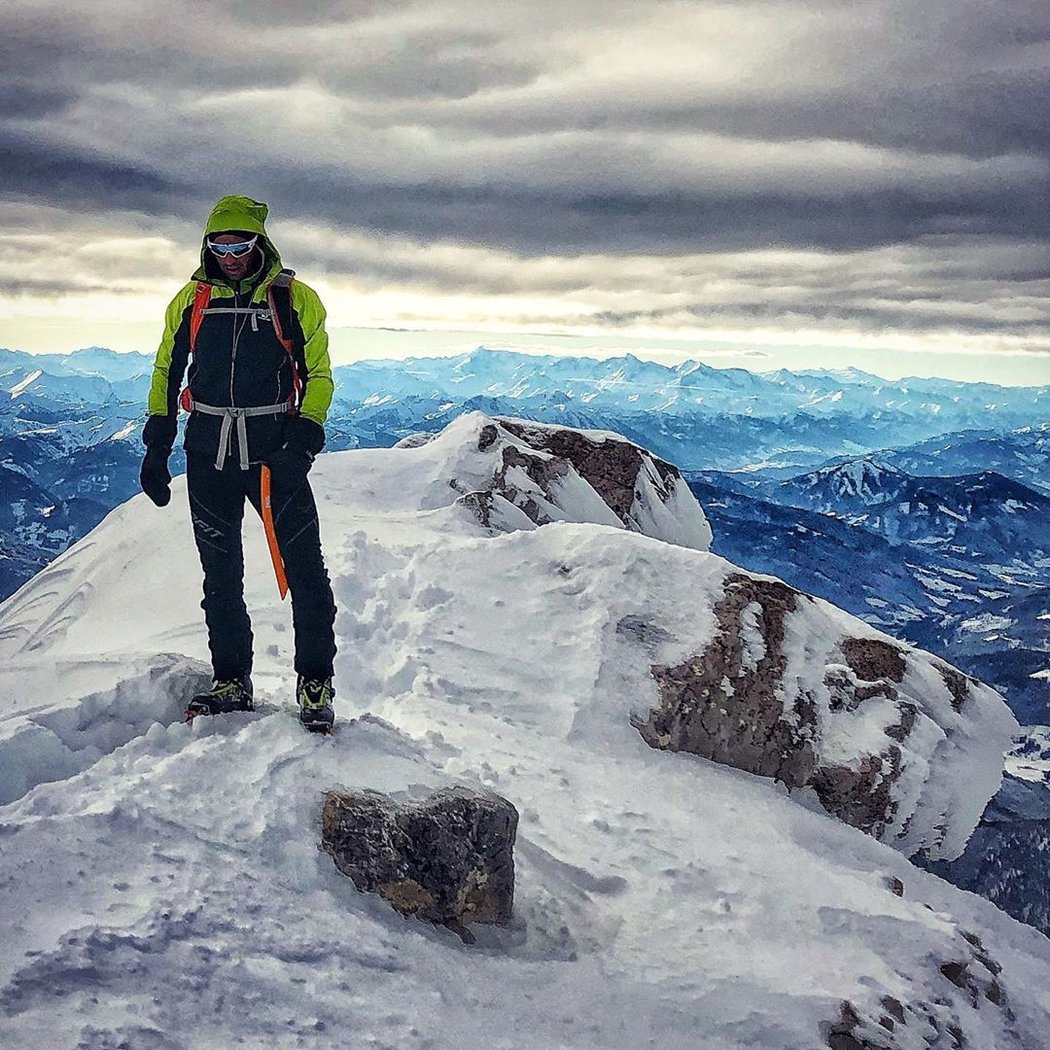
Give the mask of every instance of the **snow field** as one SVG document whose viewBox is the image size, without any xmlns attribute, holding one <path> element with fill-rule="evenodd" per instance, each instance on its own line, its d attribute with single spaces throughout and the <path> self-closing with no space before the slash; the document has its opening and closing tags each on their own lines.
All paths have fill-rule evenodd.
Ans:
<svg viewBox="0 0 1050 1050">
<path fill-rule="evenodd" d="M 466 478 L 471 456 L 446 434 L 426 446 L 323 456 L 315 469 L 326 554 L 338 604 L 337 733 L 324 740 L 302 733 L 291 713 L 291 636 L 256 522 L 246 522 L 247 598 L 256 629 L 257 712 L 184 724 L 175 720 L 178 678 L 206 672 L 197 565 L 180 485 L 164 513 L 138 498 L 113 513 L 89 538 L 0 607 L 0 658 L 9 662 L 0 717 L 0 759 L 15 755 L 27 773 L 0 810 L 0 901 L 13 922 L 0 959 L 0 1043 L 6 1047 L 327 1047 L 335 1045 L 436 1050 L 755 1048 L 809 1050 L 821 1045 L 820 1023 L 837 1020 L 842 999 L 877 1012 L 880 996 L 926 1001 L 963 1024 L 974 1046 L 1031 1050 L 1047 1045 L 1049 947 L 1042 935 L 910 865 L 902 854 L 828 817 L 806 796 L 792 798 L 771 782 L 690 756 L 652 751 L 629 722 L 658 698 L 648 665 L 685 659 L 711 634 L 725 561 L 609 526 L 569 523 L 489 537 L 452 502 L 450 460 Z M 471 948 L 446 931 L 401 918 L 377 897 L 359 894 L 318 848 L 320 799 L 327 788 L 372 789 L 410 798 L 452 782 L 493 789 L 520 810 L 515 921 L 509 929 L 482 929 Z M 976 1005 L 938 972 L 940 962 L 973 958 L 963 931 L 976 932 L 999 964 L 1013 1017 L 983 1001 Z M 926 1046 L 917 1027 L 899 1034 L 902 1048 Z"/>
</svg>

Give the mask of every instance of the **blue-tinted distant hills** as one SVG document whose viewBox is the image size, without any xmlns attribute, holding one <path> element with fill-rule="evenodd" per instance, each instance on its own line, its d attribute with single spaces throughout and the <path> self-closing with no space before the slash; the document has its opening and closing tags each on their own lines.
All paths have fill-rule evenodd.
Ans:
<svg viewBox="0 0 1050 1050">
<path fill-rule="evenodd" d="M 983 384 L 962 384 L 940 379 L 910 379 L 892 382 L 856 369 L 758 373 L 737 369 L 720 369 L 690 361 L 671 367 L 629 356 L 599 360 L 581 357 L 535 355 L 482 348 L 454 357 L 365 362 L 337 368 L 340 395 L 351 401 L 364 401 L 369 397 L 398 399 L 409 396 L 510 397 L 518 400 L 542 397 L 594 408 L 616 407 L 687 415 L 700 407 L 706 414 L 759 415 L 767 419 L 802 412 L 816 417 L 837 415 L 918 418 L 941 433 L 993 424 L 996 429 L 1011 429 L 1047 415 L 1036 410 L 1050 407 L 1050 388 L 1009 388 Z"/>
<path fill-rule="evenodd" d="M 149 384 L 150 361 L 145 355 L 118 353 L 100 348 L 91 348 L 64 355 L 35 355 L 0 349 L 0 438 L 37 434 L 49 438 L 54 445 L 63 450 L 94 445 L 137 423 L 143 415 Z"/>
<path fill-rule="evenodd" d="M 981 551 L 984 557 L 999 557 L 1005 565 L 1016 559 L 1028 563 L 1050 552 L 1050 496 L 991 470 L 960 476 L 913 476 L 880 459 L 860 458 L 762 487 L 777 502 L 839 516 L 884 535 L 891 543 L 918 541 L 930 545 L 953 545 L 967 551 Z"/>
<path fill-rule="evenodd" d="M 684 469 L 764 470 L 788 476 L 837 458 L 849 458 L 887 447 L 902 448 L 974 427 L 992 435 L 1007 434 L 1049 416 L 1050 387 L 1010 388 L 927 379 L 890 382 L 858 370 L 754 373 L 738 369 L 718 369 L 691 361 L 670 367 L 628 356 L 604 360 L 516 353 L 481 349 L 454 357 L 362 362 L 335 369 L 338 448 L 394 443 L 422 421 L 432 430 L 470 408 L 575 426 L 614 429 Z M 993 465 L 976 462 L 970 471 Z M 1023 457 L 1023 441 L 1015 454 Z"/>
<path fill-rule="evenodd" d="M 990 469 L 1050 494 L 1050 422 L 1043 422 L 1037 425 L 1022 427 L 1005 434 L 987 430 L 969 431 L 932 438 L 903 449 L 888 449 L 882 461 L 915 475 L 964 475 Z"/>
<path fill-rule="evenodd" d="M 7 376 L 20 371 L 26 374 L 39 370 L 50 376 L 75 376 L 100 377 L 111 382 L 119 382 L 150 374 L 153 356 L 136 353 L 120 353 L 103 347 L 90 347 L 63 354 L 33 354 L 0 348 L 0 375 Z"/>
<path fill-rule="evenodd" d="M 91 529 L 108 510 L 105 501 L 88 498 L 61 499 L 56 497 L 25 474 L 12 468 L 5 462 L 0 464 L 0 591 L 5 597 L 41 569 Z"/>
<path fill-rule="evenodd" d="M 999 450 L 971 449 L 969 470 L 929 471 L 959 473 L 992 468 L 1012 477 L 1011 463 L 1031 472 L 1046 462 L 1046 432 L 1028 441 L 1002 437 L 1050 418 L 1050 387 L 1013 388 L 930 379 L 887 380 L 856 370 L 753 373 L 740 369 L 719 369 L 691 361 L 672 367 L 627 356 L 605 360 L 480 349 L 456 356 L 358 362 L 334 369 L 336 392 L 330 448 L 393 443 L 423 423 L 434 425 L 472 407 L 579 426 L 616 429 L 685 469 L 753 469 L 760 466 L 797 473 L 836 457 L 848 458 L 888 447 L 899 450 L 914 446 L 911 456 L 938 456 L 938 447 L 920 447 L 957 431 L 979 431 L 989 442 L 1001 438 Z M 33 355 L 0 349 L 0 434 L 17 431 L 19 418 L 52 422 L 78 405 L 108 419 L 127 419 L 126 405 L 142 411 L 149 383 L 151 357 L 92 348 L 65 355 Z M 894 464 L 915 474 L 915 466 L 905 461 Z"/>
</svg>

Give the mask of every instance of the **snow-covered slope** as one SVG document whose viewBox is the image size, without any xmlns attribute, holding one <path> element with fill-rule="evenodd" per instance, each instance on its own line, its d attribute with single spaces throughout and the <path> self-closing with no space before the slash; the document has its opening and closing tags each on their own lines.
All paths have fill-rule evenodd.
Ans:
<svg viewBox="0 0 1050 1050">
<path fill-rule="evenodd" d="M 338 733 L 326 740 L 301 733 L 287 704 L 292 679 L 288 611 L 278 603 L 260 530 L 247 523 L 247 598 L 255 620 L 258 712 L 181 725 L 181 698 L 206 668 L 197 571 L 181 478 L 165 511 L 137 496 L 0 607 L 0 789 L 0 901 L 9 922 L 0 963 L 0 1043 L 5 1047 L 180 1047 L 628 1048 L 812 1050 L 823 1045 L 886 1047 L 952 1046 L 956 1029 L 971 1047 L 1035 1050 L 1048 1045 L 1050 942 L 980 900 L 912 867 L 900 853 L 829 817 L 807 796 L 792 798 L 770 781 L 694 757 L 651 750 L 630 723 L 629 713 L 655 706 L 658 692 L 638 645 L 667 661 L 682 639 L 616 629 L 632 611 L 641 621 L 702 626 L 711 620 L 706 582 L 730 571 L 719 557 L 608 524 L 566 521 L 504 533 L 481 527 L 450 483 L 449 466 L 470 457 L 479 421 L 469 417 L 420 447 L 323 455 L 314 469 L 327 557 L 339 605 Z M 369 788 L 405 796 L 454 782 L 487 787 L 508 797 L 520 811 L 515 922 L 467 947 L 452 933 L 398 917 L 380 899 L 360 895 L 318 848 L 321 792 L 331 787 Z"/>
</svg>

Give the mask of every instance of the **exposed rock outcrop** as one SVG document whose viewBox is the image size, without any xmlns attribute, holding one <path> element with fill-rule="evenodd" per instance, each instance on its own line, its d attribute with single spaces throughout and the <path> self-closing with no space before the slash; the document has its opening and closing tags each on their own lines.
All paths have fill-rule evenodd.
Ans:
<svg viewBox="0 0 1050 1050">
<path fill-rule="evenodd" d="M 953 858 L 961 851 L 1002 776 L 1002 754 L 1017 724 L 995 692 L 932 656 L 874 632 L 869 626 L 779 581 L 737 571 L 728 571 L 713 611 L 716 626 L 709 641 L 687 660 L 671 666 L 655 664 L 650 668 L 659 688 L 660 704 L 634 722 L 645 740 L 654 747 L 691 753 L 759 775 L 773 777 L 793 789 L 811 788 L 829 813 L 910 855 Z"/>
<path fill-rule="evenodd" d="M 360 891 L 378 893 L 405 917 L 411 915 L 453 928 L 469 941 L 468 926 L 474 923 L 506 924 L 511 918 L 514 887 L 513 848 L 518 818 L 517 810 L 508 800 L 458 787 L 434 793 L 422 802 L 399 803 L 375 792 L 327 793 L 322 812 L 322 844 L 340 871 L 349 876 Z"/>
<path fill-rule="evenodd" d="M 618 435 L 602 431 L 582 430 L 474 412 L 462 417 L 439 435 L 416 435 L 398 444 L 402 448 L 414 448 L 435 439 L 447 440 L 457 448 L 457 458 L 449 464 L 448 486 L 460 495 L 457 502 L 489 530 L 498 531 L 532 528 L 556 521 L 590 522 L 624 528 L 683 546 L 707 551 L 712 536 L 705 514 L 675 467 Z M 467 440 L 474 446 L 471 454 L 459 454 Z"/>
</svg>

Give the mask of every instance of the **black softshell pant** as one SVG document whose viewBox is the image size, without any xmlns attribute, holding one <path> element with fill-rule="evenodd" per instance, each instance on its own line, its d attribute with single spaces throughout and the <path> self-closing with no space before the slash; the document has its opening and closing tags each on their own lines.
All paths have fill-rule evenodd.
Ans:
<svg viewBox="0 0 1050 1050">
<path fill-rule="evenodd" d="M 187 483 L 194 534 L 204 574 L 204 610 L 215 678 L 230 679 L 251 672 L 253 655 L 251 622 L 244 602 L 242 530 L 245 499 L 261 514 L 260 464 L 252 464 L 246 472 L 232 456 L 222 470 L 215 469 L 214 457 L 187 450 Z M 321 549 L 317 509 L 308 479 L 290 481 L 274 472 L 271 481 L 271 504 L 278 543 L 283 557 L 292 605 L 295 648 L 294 670 L 307 678 L 328 678 L 333 674 L 335 604 Z"/>
</svg>

